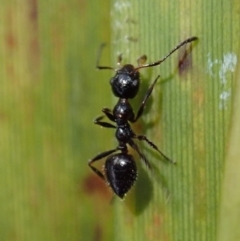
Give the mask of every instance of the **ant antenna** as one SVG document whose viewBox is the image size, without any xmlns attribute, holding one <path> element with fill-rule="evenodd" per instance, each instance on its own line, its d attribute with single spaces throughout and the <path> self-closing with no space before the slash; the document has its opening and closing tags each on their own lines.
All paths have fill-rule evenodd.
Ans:
<svg viewBox="0 0 240 241">
<path fill-rule="evenodd" d="M 103 43 L 102 43 L 99 48 L 97 57 L 96 68 L 101 70 L 104 69 L 108 69 L 116 71 L 113 67 L 105 66 L 99 66 L 100 57 L 102 52 L 102 50 L 105 46 L 107 44 Z"/>
<path fill-rule="evenodd" d="M 182 46 L 190 42 L 194 41 L 198 39 L 197 37 L 190 37 L 179 44 L 167 55 L 162 59 L 160 60 L 149 64 L 141 65 L 133 70 L 135 71 L 135 72 L 139 70 L 140 69 L 144 68 L 151 67 L 159 65 L 167 59 L 168 57 Z"/>
</svg>

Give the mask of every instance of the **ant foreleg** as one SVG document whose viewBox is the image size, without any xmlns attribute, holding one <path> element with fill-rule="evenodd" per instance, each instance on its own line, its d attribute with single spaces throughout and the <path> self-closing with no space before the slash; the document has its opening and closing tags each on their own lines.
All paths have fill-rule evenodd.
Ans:
<svg viewBox="0 0 240 241">
<path fill-rule="evenodd" d="M 136 122 L 143 113 L 146 103 L 146 102 L 151 94 L 155 85 L 157 81 L 160 76 L 161 75 L 158 75 L 154 82 L 151 85 L 147 91 L 147 93 L 145 95 L 144 100 L 143 100 L 139 109 L 135 118 L 132 122 Z"/>
</svg>

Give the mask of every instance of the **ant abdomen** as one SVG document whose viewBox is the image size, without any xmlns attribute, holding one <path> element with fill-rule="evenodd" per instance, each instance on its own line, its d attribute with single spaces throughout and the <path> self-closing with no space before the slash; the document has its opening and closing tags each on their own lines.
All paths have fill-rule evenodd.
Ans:
<svg viewBox="0 0 240 241">
<path fill-rule="evenodd" d="M 105 164 L 105 173 L 106 179 L 115 194 L 121 198 L 123 198 L 128 191 L 130 190 L 137 178 L 137 168 L 135 162 L 135 161 L 132 155 L 123 153 L 117 153 L 119 154 L 115 154 L 108 157 Z"/>
</svg>

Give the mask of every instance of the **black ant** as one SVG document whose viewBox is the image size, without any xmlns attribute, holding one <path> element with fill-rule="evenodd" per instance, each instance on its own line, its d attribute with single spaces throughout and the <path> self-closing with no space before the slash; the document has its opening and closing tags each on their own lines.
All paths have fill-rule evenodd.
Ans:
<svg viewBox="0 0 240 241">
<path fill-rule="evenodd" d="M 143 135 L 136 135 L 131 128 L 129 122 L 133 123 L 137 121 L 142 114 L 146 104 L 146 102 L 150 96 L 155 85 L 160 76 L 156 78 L 147 91 L 143 100 L 139 108 L 136 117 L 128 100 L 128 99 L 132 99 L 138 94 L 140 83 L 140 75 L 139 70 L 143 68 L 151 67 L 159 65 L 163 62 L 174 52 L 182 46 L 190 42 L 197 40 L 197 37 L 191 37 L 182 42 L 178 45 L 167 55 L 161 60 L 148 64 L 144 64 L 147 58 L 145 54 L 138 59 L 138 68 L 130 64 L 127 64 L 117 69 L 106 66 L 99 66 L 99 56 L 97 62 L 97 68 L 101 70 L 106 69 L 114 70 L 116 73 L 114 77 L 110 81 L 113 94 L 119 99 L 112 112 L 109 108 L 103 108 L 102 111 L 109 120 L 116 123 L 116 125 L 102 121 L 105 116 L 101 116 L 95 119 L 94 123 L 107 128 L 115 128 L 116 130 L 115 136 L 118 141 L 118 146 L 114 149 L 100 153 L 89 161 L 88 163 L 90 167 L 97 175 L 108 183 L 116 195 L 123 198 L 133 185 L 137 177 L 137 168 L 133 156 L 128 153 L 127 144 L 131 146 L 138 154 L 144 162 L 147 167 L 151 170 L 151 165 L 143 153 L 139 149 L 138 145 L 132 140 L 135 139 L 145 141 L 153 148 L 157 151 L 167 160 L 173 163 L 175 163 L 162 153 L 154 143 L 147 139 L 147 137 Z M 94 167 L 92 164 L 97 161 L 107 157 L 105 163 L 103 172 Z M 118 66 L 120 66 L 122 58 L 120 54 L 118 58 Z M 114 153 L 118 151 L 121 151 L 115 155 Z M 101 51 L 103 44 L 100 49 Z"/>
</svg>

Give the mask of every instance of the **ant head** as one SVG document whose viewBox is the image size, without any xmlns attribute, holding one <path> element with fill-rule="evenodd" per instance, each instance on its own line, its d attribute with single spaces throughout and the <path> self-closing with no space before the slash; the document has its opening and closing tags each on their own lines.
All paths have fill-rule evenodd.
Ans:
<svg viewBox="0 0 240 241">
<path fill-rule="evenodd" d="M 123 98 L 130 99 L 134 98 L 137 94 L 139 89 L 140 81 L 140 75 L 138 71 L 137 72 L 134 66 L 130 64 L 126 64 L 121 68 L 116 71 L 116 75 L 112 78 L 111 77 L 110 83 L 112 87 L 112 90 L 115 96 L 119 98 Z"/>
<path fill-rule="evenodd" d="M 115 194 L 121 198 L 123 198 L 128 191 L 130 190 L 134 183 L 137 177 L 137 170 L 135 162 L 133 156 L 128 154 L 122 153 L 117 153 L 119 154 L 115 154 L 108 157 L 105 164 L 105 170 L 106 178 L 108 182 Z"/>
<path fill-rule="evenodd" d="M 112 78 L 111 77 L 110 83 L 112 87 L 112 90 L 115 96 L 119 98 L 123 98 L 130 99 L 134 98 L 137 94 L 139 89 L 140 81 L 140 77 L 139 70 L 143 68 L 147 68 L 159 65 L 163 62 L 173 53 L 182 46 L 190 42 L 194 41 L 198 39 L 197 37 L 190 37 L 179 44 L 173 49 L 163 58 L 155 62 L 148 64 L 144 64 L 147 58 L 146 55 L 141 56 L 138 60 L 138 67 L 135 68 L 132 64 L 127 64 L 122 67 L 118 69 L 114 69 L 113 67 L 105 66 L 99 66 L 99 59 L 102 49 L 105 45 L 106 44 L 102 44 L 99 49 L 99 55 L 98 53 L 97 63 L 96 67 L 99 69 L 108 69 L 116 71 L 116 75 Z M 122 56 L 121 53 L 118 57 L 118 65 L 121 65 Z"/>
</svg>

